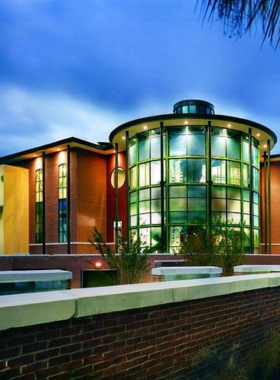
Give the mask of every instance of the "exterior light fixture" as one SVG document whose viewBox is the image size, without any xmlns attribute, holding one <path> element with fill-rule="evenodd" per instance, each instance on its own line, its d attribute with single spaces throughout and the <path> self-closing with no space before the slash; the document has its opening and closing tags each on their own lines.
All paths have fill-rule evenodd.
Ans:
<svg viewBox="0 0 280 380">
<path fill-rule="evenodd" d="M 263 145 L 263 148 L 267 148 L 267 145 Z"/>
<path fill-rule="evenodd" d="M 260 137 L 260 133 L 256 133 L 258 134 L 255 136 Z"/>
<path fill-rule="evenodd" d="M 125 140 L 125 136 L 122 136 L 122 139 Z"/>
<path fill-rule="evenodd" d="M 185 119 L 184 124 L 187 125 L 188 123 L 187 119 L 186 121 Z"/>
<path fill-rule="evenodd" d="M 95 264 L 96 268 L 100 268 L 102 266 L 101 262 L 97 261 L 99 262 L 95 262 Z"/>
<path fill-rule="evenodd" d="M 230 128 L 231 128 L 231 124 L 227 124 L 227 127 Z"/>
<path fill-rule="evenodd" d="M 148 127 L 145 125 L 143 127 L 144 130 L 147 130 Z"/>
</svg>

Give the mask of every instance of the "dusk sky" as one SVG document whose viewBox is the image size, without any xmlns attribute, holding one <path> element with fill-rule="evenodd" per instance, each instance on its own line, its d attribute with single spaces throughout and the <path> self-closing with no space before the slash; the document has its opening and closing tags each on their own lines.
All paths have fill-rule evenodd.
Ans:
<svg viewBox="0 0 280 380">
<path fill-rule="evenodd" d="M 184 99 L 202 99 L 214 104 L 216 113 L 250 119 L 266 126 L 276 132 L 280 141 L 280 47 L 276 51 L 267 40 L 262 47 L 262 36 L 260 28 L 240 38 L 230 37 L 223 32 L 223 22 L 203 23 L 203 15 L 195 8 L 196 0 L 0 0 L 0 157 L 72 136 L 93 142 L 108 141 L 109 133 L 120 124 L 137 118 L 173 112 L 173 104 Z M 273 149 L 272 154 L 280 153 L 280 143 Z"/>
</svg>

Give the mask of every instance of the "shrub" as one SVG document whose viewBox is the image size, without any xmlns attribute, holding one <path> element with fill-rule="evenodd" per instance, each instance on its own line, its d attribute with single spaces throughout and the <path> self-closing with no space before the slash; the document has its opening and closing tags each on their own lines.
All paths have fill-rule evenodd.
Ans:
<svg viewBox="0 0 280 380">
<path fill-rule="evenodd" d="M 222 266 L 224 275 L 233 275 L 234 266 L 243 264 L 245 261 L 245 257 L 242 242 L 244 239 L 243 233 L 233 227 L 228 227 L 220 219 L 216 219 L 207 229 L 202 223 L 189 228 L 189 234 L 184 239 L 180 252 L 186 259 L 187 264 L 193 266 Z"/>
<path fill-rule="evenodd" d="M 118 245 L 119 251 L 118 253 L 112 252 L 111 248 L 106 243 L 101 232 L 95 227 L 93 227 L 93 237 L 88 240 L 97 250 L 102 256 L 104 260 L 111 269 L 116 270 L 118 274 L 119 284 L 131 284 L 138 283 L 143 275 L 149 271 L 150 265 L 148 262 L 148 254 L 142 246 L 143 245 L 139 237 L 135 239 L 130 238 L 129 242 L 126 241 L 121 234 L 119 234 Z"/>
</svg>

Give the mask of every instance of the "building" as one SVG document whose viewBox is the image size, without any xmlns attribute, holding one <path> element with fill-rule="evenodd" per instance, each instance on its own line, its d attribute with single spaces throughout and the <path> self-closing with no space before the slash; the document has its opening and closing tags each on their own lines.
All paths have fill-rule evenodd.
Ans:
<svg viewBox="0 0 280 380">
<path fill-rule="evenodd" d="M 151 253 L 169 252 L 178 253 L 183 239 L 198 223 L 206 226 L 220 218 L 237 232 L 243 231 L 246 235 L 244 250 L 249 253 L 267 252 L 280 253 L 280 235 L 274 222 L 277 215 L 278 197 L 280 182 L 280 156 L 270 156 L 270 152 L 277 140 L 276 135 L 268 128 L 255 122 L 234 117 L 215 114 L 213 104 L 199 100 L 187 100 L 175 103 L 173 113 L 133 120 L 118 127 L 110 133 L 110 143 L 95 144 L 75 138 L 70 138 L 0 158 L 1 185 L 0 190 L 0 254 L 28 253 L 33 254 L 78 254 L 93 253 L 93 248 L 88 242 L 93 226 L 97 226 L 108 242 L 113 244 L 117 233 L 117 226 L 122 229 L 124 235 L 140 235 L 143 243 Z M 8 245 L 12 238 L 14 245 Z"/>
</svg>

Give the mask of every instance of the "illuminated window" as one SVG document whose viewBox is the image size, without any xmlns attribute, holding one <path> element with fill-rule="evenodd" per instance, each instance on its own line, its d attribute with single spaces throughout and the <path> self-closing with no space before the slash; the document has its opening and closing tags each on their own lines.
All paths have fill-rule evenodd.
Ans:
<svg viewBox="0 0 280 380">
<path fill-rule="evenodd" d="M 58 191 L 59 195 L 58 204 L 58 238 L 59 242 L 67 242 L 67 165 L 65 164 L 61 164 L 58 168 Z"/>
<path fill-rule="evenodd" d="M 43 200 L 44 202 L 43 195 L 43 171 L 42 169 L 38 169 L 35 173 L 35 242 L 39 244 L 43 242 L 43 235 L 44 231 L 43 224 L 44 226 L 43 220 L 44 216 L 43 209 Z"/>
<path fill-rule="evenodd" d="M 120 167 L 119 166 L 117 170 L 118 180 L 118 188 L 120 188 L 124 185 L 125 181 L 125 174 L 124 170 Z M 115 189 L 116 175 L 116 169 L 114 169 L 111 174 L 111 184 Z"/>
</svg>

